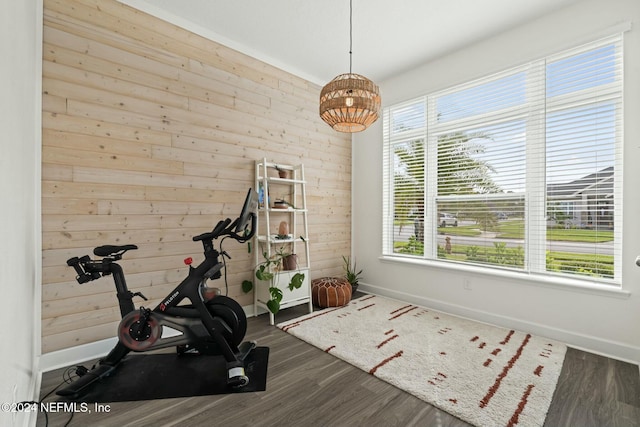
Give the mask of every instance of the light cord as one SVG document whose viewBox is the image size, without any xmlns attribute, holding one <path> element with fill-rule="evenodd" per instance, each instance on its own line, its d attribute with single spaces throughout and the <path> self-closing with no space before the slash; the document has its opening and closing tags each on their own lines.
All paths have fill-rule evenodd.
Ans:
<svg viewBox="0 0 640 427">
<path fill-rule="evenodd" d="M 349 17 L 350 25 L 350 32 L 349 36 L 350 40 L 349 50 L 350 68 L 350 74 L 352 74 L 352 43 L 353 45 L 352 36 L 353 33 L 352 28 L 352 18 L 353 14 L 352 1 L 354 0 L 350 0 L 350 19 Z"/>
</svg>

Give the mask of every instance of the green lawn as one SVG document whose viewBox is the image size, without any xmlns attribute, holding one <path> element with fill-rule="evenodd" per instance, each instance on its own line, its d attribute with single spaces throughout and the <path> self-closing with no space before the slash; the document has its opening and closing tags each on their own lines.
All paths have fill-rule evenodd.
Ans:
<svg viewBox="0 0 640 427">
<path fill-rule="evenodd" d="M 613 231 L 581 229 L 563 229 L 553 228 L 547 230 L 547 240 L 564 241 L 584 242 L 593 243 L 599 243 L 613 241 Z"/>
<path fill-rule="evenodd" d="M 613 232 L 608 230 L 575 229 L 553 228 L 547 228 L 547 240 L 554 241 L 566 241 L 592 243 L 599 243 L 613 241 Z M 524 239 L 524 220 L 511 220 L 509 221 L 503 221 L 499 222 L 496 230 L 497 234 L 496 238 L 513 239 Z M 437 231 L 442 232 L 446 231 L 447 234 L 454 235 L 468 236 L 479 235 L 480 231 L 476 225 L 440 228 Z"/>
<path fill-rule="evenodd" d="M 547 228 L 547 240 L 554 241 L 564 241 L 594 243 L 599 243 L 613 241 L 613 231 L 607 230 L 579 229 L 566 229 L 559 227 L 557 228 Z M 510 239 L 524 239 L 524 220 L 509 220 L 507 221 L 500 221 L 497 225 L 496 229 L 492 231 L 497 233 L 497 238 Z M 438 227 L 438 234 L 446 234 L 454 236 L 464 236 L 471 237 L 480 235 L 482 231 L 476 224 L 470 225 L 463 225 L 456 227 Z M 395 226 L 410 227 L 413 229 L 413 222 L 405 222 L 396 221 Z"/>
</svg>

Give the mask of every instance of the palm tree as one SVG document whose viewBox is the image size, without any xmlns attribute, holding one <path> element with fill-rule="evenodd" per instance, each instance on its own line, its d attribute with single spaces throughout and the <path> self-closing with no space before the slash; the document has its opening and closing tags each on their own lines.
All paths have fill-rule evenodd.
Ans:
<svg viewBox="0 0 640 427">
<path fill-rule="evenodd" d="M 493 181 L 491 174 L 495 170 L 484 160 L 480 159 L 486 148 L 479 142 L 483 139 L 490 139 L 489 135 L 483 132 L 472 133 L 458 132 L 438 136 L 437 185 L 439 196 L 448 195 L 501 193 L 502 189 Z M 403 223 L 415 215 L 416 236 L 422 243 L 423 231 L 425 169 L 425 143 L 423 139 L 417 139 L 406 143 L 397 145 L 395 149 L 394 202 L 395 218 Z M 481 209 L 477 206 L 465 215 L 471 219 L 478 219 L 486 216 L 486 211 L 490 208 L 485 205 L 485 209 Z M 442 204 L 439 209 L 447 209 Z"/>
<path fill-rule="evenodd" d="M 495 170 L 485 161 L 477 157 L 485 152 L 485 147 L 478 141 L 484 139 L 490 139 L 490 136 L 483 132 L 475 133 L 455 132 L 438 137 L 438 195 L 463 194 L 476 194 L 499 193 L 503 190 L 493 181 L 491 174 Z"/>
</svg>

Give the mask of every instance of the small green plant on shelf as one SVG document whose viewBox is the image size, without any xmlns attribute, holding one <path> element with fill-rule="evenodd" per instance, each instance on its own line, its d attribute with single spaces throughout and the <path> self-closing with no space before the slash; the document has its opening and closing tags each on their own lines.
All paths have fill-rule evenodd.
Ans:
<svg viewBox="0 0 640 427">
<path fill-rule="evenodd" d="M 289 174 L 288 170 L 281 167 L 277 165 L 275 165 L 275 169 L 277 170 L 279 177 L 280 178 L 286 179 L 289 178 Z"/>
<path fill-rule="evenodd" d="M 360 276 L 362 274 L 363 270 L 356 271 L 357 269 L 355 260 L 352 262 L 350 257 L 345 257 L 343 254 L 343 268 L 345 272 L 345 276 L 351 285 L 352 289 L 352 293 L 355 293 L 357 289 L 359 284 Z"/>
<path fill-rule="evenodd" d="M 295 254 L 289 253 L 280 247 L 272 257 L 268 257 L 267 252 L 263 252 L 264 261 L 258 265 L 254 276 L 261 281 L 274 283 L 272 281 L 281 270 L 293 270 L 297 269 L 297 259 Z M 282 290 L 276 286 L 269 286 L 270 299 L 266 303 L 267 307 L 271 313 L 275 314 L 279 311 L 281 302 L 284 296 Z M 305 274 L 299 271 L 292 275 L 288 285 L 290 291 L 300 288 L 304 282 Z M 243 291 L 247 293 L 253 290 L 253 282 L 246 280 L 242 284 Z"/>
</svg>

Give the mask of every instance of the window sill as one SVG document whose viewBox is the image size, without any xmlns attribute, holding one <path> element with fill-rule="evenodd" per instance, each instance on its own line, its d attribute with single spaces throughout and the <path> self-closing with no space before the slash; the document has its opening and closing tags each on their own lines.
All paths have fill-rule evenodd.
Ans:
<svg viewBox="0 0 640 427">
<path fill-rule="evenodd" d="M 486 268 L 479 266 L 465 265 L 458 263 L 419 259 L 401 256 L 381 255 L 378 260 L 387 263 L 404 264 L 422 267 L 426 267 L 447 270 L 463 274 L 474 274 L 507 279 L 517 280 L 527 285 L 541 287 L 551 288 L 565 291 L 591 294 L 622 299 L 628 299 L 632 293 L 616 285 L 608 285 L 597 282 L 582 280 L 578 280 L 548 275 L 536 274 L 506 270 L 501 270 Z"/>
</svg>

